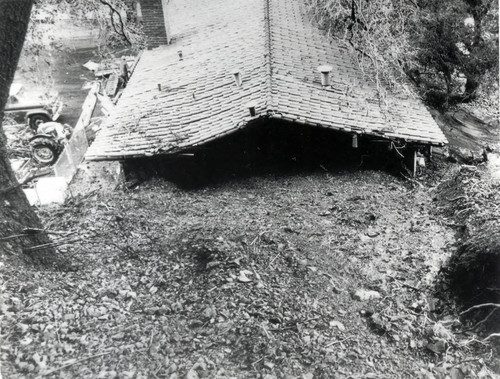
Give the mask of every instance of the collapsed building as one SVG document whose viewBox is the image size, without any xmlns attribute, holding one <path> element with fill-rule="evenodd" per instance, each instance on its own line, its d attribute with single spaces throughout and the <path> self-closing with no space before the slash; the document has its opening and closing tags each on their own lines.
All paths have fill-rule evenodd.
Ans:
<svg viewBox="0 0 500 379">
<path fill-rule="evenodd" d="M 359 68 L 348 50 L 327 36 L 311 16 L 302 0 L 173 0 L 168 2 L 159 0 L 140 0 L 138 9 L 150 42 L 148 49 L 142 52 L 133 74 L 116 107 L 87 153 L 87 161 L 114 160 L 126 162 L 162 157 L 195 156 L 215 142 L 251 130 L 257 130 L 260 138 L 266 138 L 262 131 L 268 128 L 293 128 L 321 130 L 320 137 L 308 142 L 308 148 L 314 150 L 314 143 L 322 143 L 325 133 L 331 132 L 334 140 L 354 150 L 365 144 L 380 142 L 405 160 L 413 172 L 421 153 L 429 153 L 433 147 L 447 144 L 446 138 L 425 107 L 418 99 L 386 96 L 382 101 L 375 82 L 367 79 Z"/>
</svg>

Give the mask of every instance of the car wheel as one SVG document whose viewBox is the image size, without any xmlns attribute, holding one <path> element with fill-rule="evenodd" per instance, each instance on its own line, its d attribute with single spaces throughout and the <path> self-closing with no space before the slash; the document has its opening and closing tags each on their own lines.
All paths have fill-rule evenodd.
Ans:
<svg viewBox="0 0 500 379">
<path fill-rule="evenodd" d="M 29 116 L 29 124 L 31 128 L 34 132 L 36 132 L 40 124 L 45 122 L 49 122 L 50 120 L 51 119 L 47 116 L 42 114 L 39 114 L 35 115 Z"/>
<path fill-rule="evenodd" d="M 39 137 L 41 138 L 36 138 L 30 142 L 31 150 L 33 159 L 39 164 L 44 165 L 49 165 L 53 164 L 57 160 L 59 153 L 59 147 L 57 143 L 53 139 L 45 137 Z"/>
</svg>

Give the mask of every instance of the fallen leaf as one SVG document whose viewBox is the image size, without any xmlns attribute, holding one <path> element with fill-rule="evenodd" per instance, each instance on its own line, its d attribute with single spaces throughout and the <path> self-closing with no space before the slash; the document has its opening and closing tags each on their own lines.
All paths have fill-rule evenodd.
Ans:
<svg viewBox="0 0 500 379">
<path fill-rule="evenodd" d="M 449 374 L 450 378 L 453 379 L 465 379 L 465 375 L 463 373 L 459 368 L 455 367 L 454 367 L 450 370 Z"/>
<path fill-rule="evenodd" d="M 243 283 L 247 283 L 252 281 L 252 279 L 248 278 L 247 273 L 246 275 L 245 270 L 242 270 L 237 278 L 238 281 Z"/>
<path fill-rule="evenodd" d="M 32 343 L 33 341 L 33 339 L 29 337 L 25 337 L 24 339 L 20 341 L 20 344 L 24 346 L 26 346 Z"/>
<path fill-rule="evenodd" d="M 345 331 L 345 327 L 343 323 L 340 322 L 335 320 L 332 320 L 329 322 L 330 326 L 331 327 L 335 327 L 339 329 L 341 331 Z"/>
<path fill-rule="evenodd" d="M 374 299 L 378 299 L 381 298 L 381 294 L 378 291 L 359 289 L 354 293 L 354 299 L 361 301 L 366 301 Z"/>
</svg>

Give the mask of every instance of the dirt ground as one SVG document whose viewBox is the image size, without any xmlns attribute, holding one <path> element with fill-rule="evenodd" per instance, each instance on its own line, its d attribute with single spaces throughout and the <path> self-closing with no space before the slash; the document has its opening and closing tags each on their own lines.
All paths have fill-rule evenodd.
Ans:
<svg viewBox="0 0 500 379">
<path fill-rule="evenodd" d="M 434 184 L 416 185 L 379 170 L 326 171 L 319 169 L 298 175 L 274 173 L 228 181 L 192 190 L 181 189 L 171 183 L 158 179 L 145 182 L 133 189 L 88 192 L 70 199 L 65 205 L 40 208 L 40 215 L 72 266 L 69 270 L 27 267 L 21 271 L 11 257 L 2 256 L 2 373 L 5 378 L 35 377 L 158 378 L 494 378 L 499 367 L 492 347 L 462 325 L 452 304 L 434 295 L 434 280 L 439 269 L 455 247 L 453 224 L 437 211 Z"/>
</svg>

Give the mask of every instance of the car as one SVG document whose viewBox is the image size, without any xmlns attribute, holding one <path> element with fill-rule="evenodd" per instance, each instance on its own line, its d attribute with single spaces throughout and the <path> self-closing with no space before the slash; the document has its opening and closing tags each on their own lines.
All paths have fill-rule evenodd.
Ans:
<svg viewBox="0 0 500 379">
<path fill-rule="evenodd" d="M 30 138 L 29 140 L 32 156 L 35 162 L 42 166 L 54 164 L 70 138 L 73 130 L 69 125 L 65 124 L 64 125 L 56 122 L 47 122 L 40 125 L 37 134 Z"/>
<path fill-rule="evenodd" d="M 62 101 L 56 96 L 41 95 L 38 93 L 25 91 L 22 84 L 15 83 L 10 87 L 9 96 L 4 111 L 7 116 L 12 118 L 18 122 L 23 122 L 30 126 L 33 131 L 36 132 L 40 124 L 46 122 L 55 121 L 59 118 L 63 105 Z"/>
</svg>

